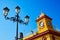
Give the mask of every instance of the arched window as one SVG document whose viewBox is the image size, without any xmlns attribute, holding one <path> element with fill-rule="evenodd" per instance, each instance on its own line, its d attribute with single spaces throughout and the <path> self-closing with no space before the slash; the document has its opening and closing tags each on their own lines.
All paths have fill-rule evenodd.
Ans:
<svg viewBox="0 0 60 40">
<path fill-rule="evenodd" d="M 43 40 L 47 40 L 47 38 L 43 36 L 42 39 Z"/>
</svg>

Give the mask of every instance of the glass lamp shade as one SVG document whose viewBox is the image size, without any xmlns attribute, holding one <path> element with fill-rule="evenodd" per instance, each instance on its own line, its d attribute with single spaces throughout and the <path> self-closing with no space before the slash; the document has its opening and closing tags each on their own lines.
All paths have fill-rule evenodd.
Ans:
<svg viewBox="0 0 60 40">
<path fill-rule="evenodd" d="M 5 7 L 3 10 L 4 16 L 7 16 L 9 11 L 8 7 Z"/>
<path fill-rule="evenodd" d="M 29 17 L 30 16 L 26 15 L 25 20 L 26 24 L 27 23 L 29 22 Z"/>
<path fill-rule="evenodd" d="M 16 13 L 19 13 L 20 11 L 20 7 L 18 5 L 15 9 Z"/>
</svg>

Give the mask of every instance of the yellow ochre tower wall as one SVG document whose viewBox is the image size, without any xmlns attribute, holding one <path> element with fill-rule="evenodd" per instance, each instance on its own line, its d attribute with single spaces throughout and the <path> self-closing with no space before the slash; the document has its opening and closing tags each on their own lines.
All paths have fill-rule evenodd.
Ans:
<svg viewBox="0 0 60 40">
<path fill-rule="evenodd" d="M 37 20 L 38 32 L 39 33 L 43 32 L 47 30 L 53 30 L 52 21 L 52 19 L 43 13 L 41 13 L 41 14 Z M 42 23 L 41 24 L 41 22 L 42 22 Z"/>
</svg>

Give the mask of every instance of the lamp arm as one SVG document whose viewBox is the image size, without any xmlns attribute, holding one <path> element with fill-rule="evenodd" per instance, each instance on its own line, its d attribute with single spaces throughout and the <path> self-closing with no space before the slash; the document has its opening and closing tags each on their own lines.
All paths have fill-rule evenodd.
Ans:
<svg viewBox="0 0 60 40">
<path fill-rule="evenodd" d="M 9 20 L 15 22 L 16 20 L 16 18 L 14 17 L 5 17 L 6 20 Z"/>
<path fill-rule="evenodd" d="M 18 16 L 12 17 L 7 17 L 6 15 L 5 19 L 8 20 L 15 22 L 17 21 L 21 24 L 29 25 L 28 24 L 28 22 L 26 22 L 20 19 L 19 15 L 18 17 L 18 21 L 16 17 Z"/>
</svg>

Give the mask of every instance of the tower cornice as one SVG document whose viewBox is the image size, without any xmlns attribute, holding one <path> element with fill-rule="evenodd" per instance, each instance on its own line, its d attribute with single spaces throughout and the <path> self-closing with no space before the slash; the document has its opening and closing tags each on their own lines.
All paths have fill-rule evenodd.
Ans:
<svg viewBox="0 0 60 40">
<path fill-rule="evenodd" d="M 47 18 L 51 20 L 53 19 L 48 16 L 44 14 L 43 16 L 39 15 L 41 16 L 36 20 L 37 22 L 44 18 Z"/>
</svg>

